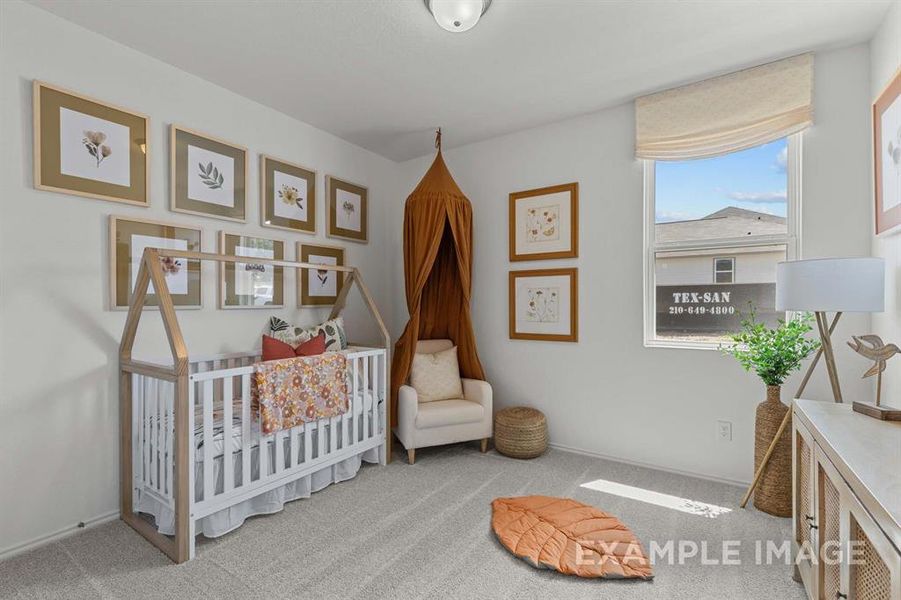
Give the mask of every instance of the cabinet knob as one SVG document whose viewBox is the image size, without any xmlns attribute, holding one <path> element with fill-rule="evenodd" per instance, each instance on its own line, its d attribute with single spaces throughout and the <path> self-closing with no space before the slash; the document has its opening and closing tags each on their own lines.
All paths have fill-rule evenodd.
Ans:
<svg viewBox="0 0 901 600">
<path fill-rule="evenodd" d="M 848 597 L 848 595 L 843 593 L 839 591 L 837 591 L 835 595 L 836 600 L 841 599 L 847 599 Z"/>
</svg>

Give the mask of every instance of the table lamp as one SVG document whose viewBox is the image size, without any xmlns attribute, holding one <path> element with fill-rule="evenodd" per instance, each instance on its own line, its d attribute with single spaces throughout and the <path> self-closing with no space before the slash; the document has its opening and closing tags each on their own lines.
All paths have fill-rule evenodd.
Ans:
<svg viewBox="0 0 901 600">
<path fill-rule="evenodd" d="M 884 308 L 884 259 L 866 257 L 862 258 L 824 258 L 778 262 L 776 270 L 776 296 L 775 307 L 777 311 L 801 311 L 814 313 L 821 343 L 804 376 L 794 397 L 800 398 L 821 356 L 825 357 L 827 371 L 835 402 L 843 403 L 831 336 L 843 312 L 882 312 Z M 792 411 L 788 411 L 758 468 L 751 485 L 741 503 L 741 508 L 745 507 L 781 437 L 791 418 Z M 855 401 L 853 410 L 870 415 L 871 405 Z M 835 312 L 832 322 L 828 320 L 827 312 Z"/>
</svg>

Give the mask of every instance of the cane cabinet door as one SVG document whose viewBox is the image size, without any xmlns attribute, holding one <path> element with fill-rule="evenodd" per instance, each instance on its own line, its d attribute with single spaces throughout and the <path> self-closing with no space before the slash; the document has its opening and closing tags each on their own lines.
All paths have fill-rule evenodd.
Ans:
<svg viewBox="0 0 901 600">
<path fill-rule="evenodd" d="M 793 446 L 793 501 L 794 505 L 793 518 L 793 535 L 797 553 L 796 567 L 805 586 L 812 598 L 819 598 L 816 585 L 815 552 L 818 547 L 815 487 L 815 446 L 811 433 L 794 417 Z"/>
</svg>

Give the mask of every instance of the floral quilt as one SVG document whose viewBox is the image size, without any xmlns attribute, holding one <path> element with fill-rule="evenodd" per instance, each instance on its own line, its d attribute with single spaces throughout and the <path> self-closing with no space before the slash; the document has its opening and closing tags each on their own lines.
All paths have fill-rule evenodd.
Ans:
<svg viewBox="0 0 901 600">
<path fill-rule="evenodd" d="M 340 415 L 348 410 L 347 361 L 345 354 L 332 352 L 319 355 L 263 362 L 254 365 L 252 395 L 254 406 L 258 406 L 262 434 L 269 434 L 294 427 L 304 423 Z"/>
</svg>

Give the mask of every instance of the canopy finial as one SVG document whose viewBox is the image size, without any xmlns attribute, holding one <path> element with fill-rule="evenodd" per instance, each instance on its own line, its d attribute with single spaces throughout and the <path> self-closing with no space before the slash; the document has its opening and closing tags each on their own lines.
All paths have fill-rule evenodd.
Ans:
<svg viewBox="0 0 901 600">
<path fill-rule="evenodd" d="M 440 153 L 441 147 L 441 138 L 442 134 L 440 126 L 436 131 L 436 135 L 435 146 L 438 150 Z"/>
</svg>

